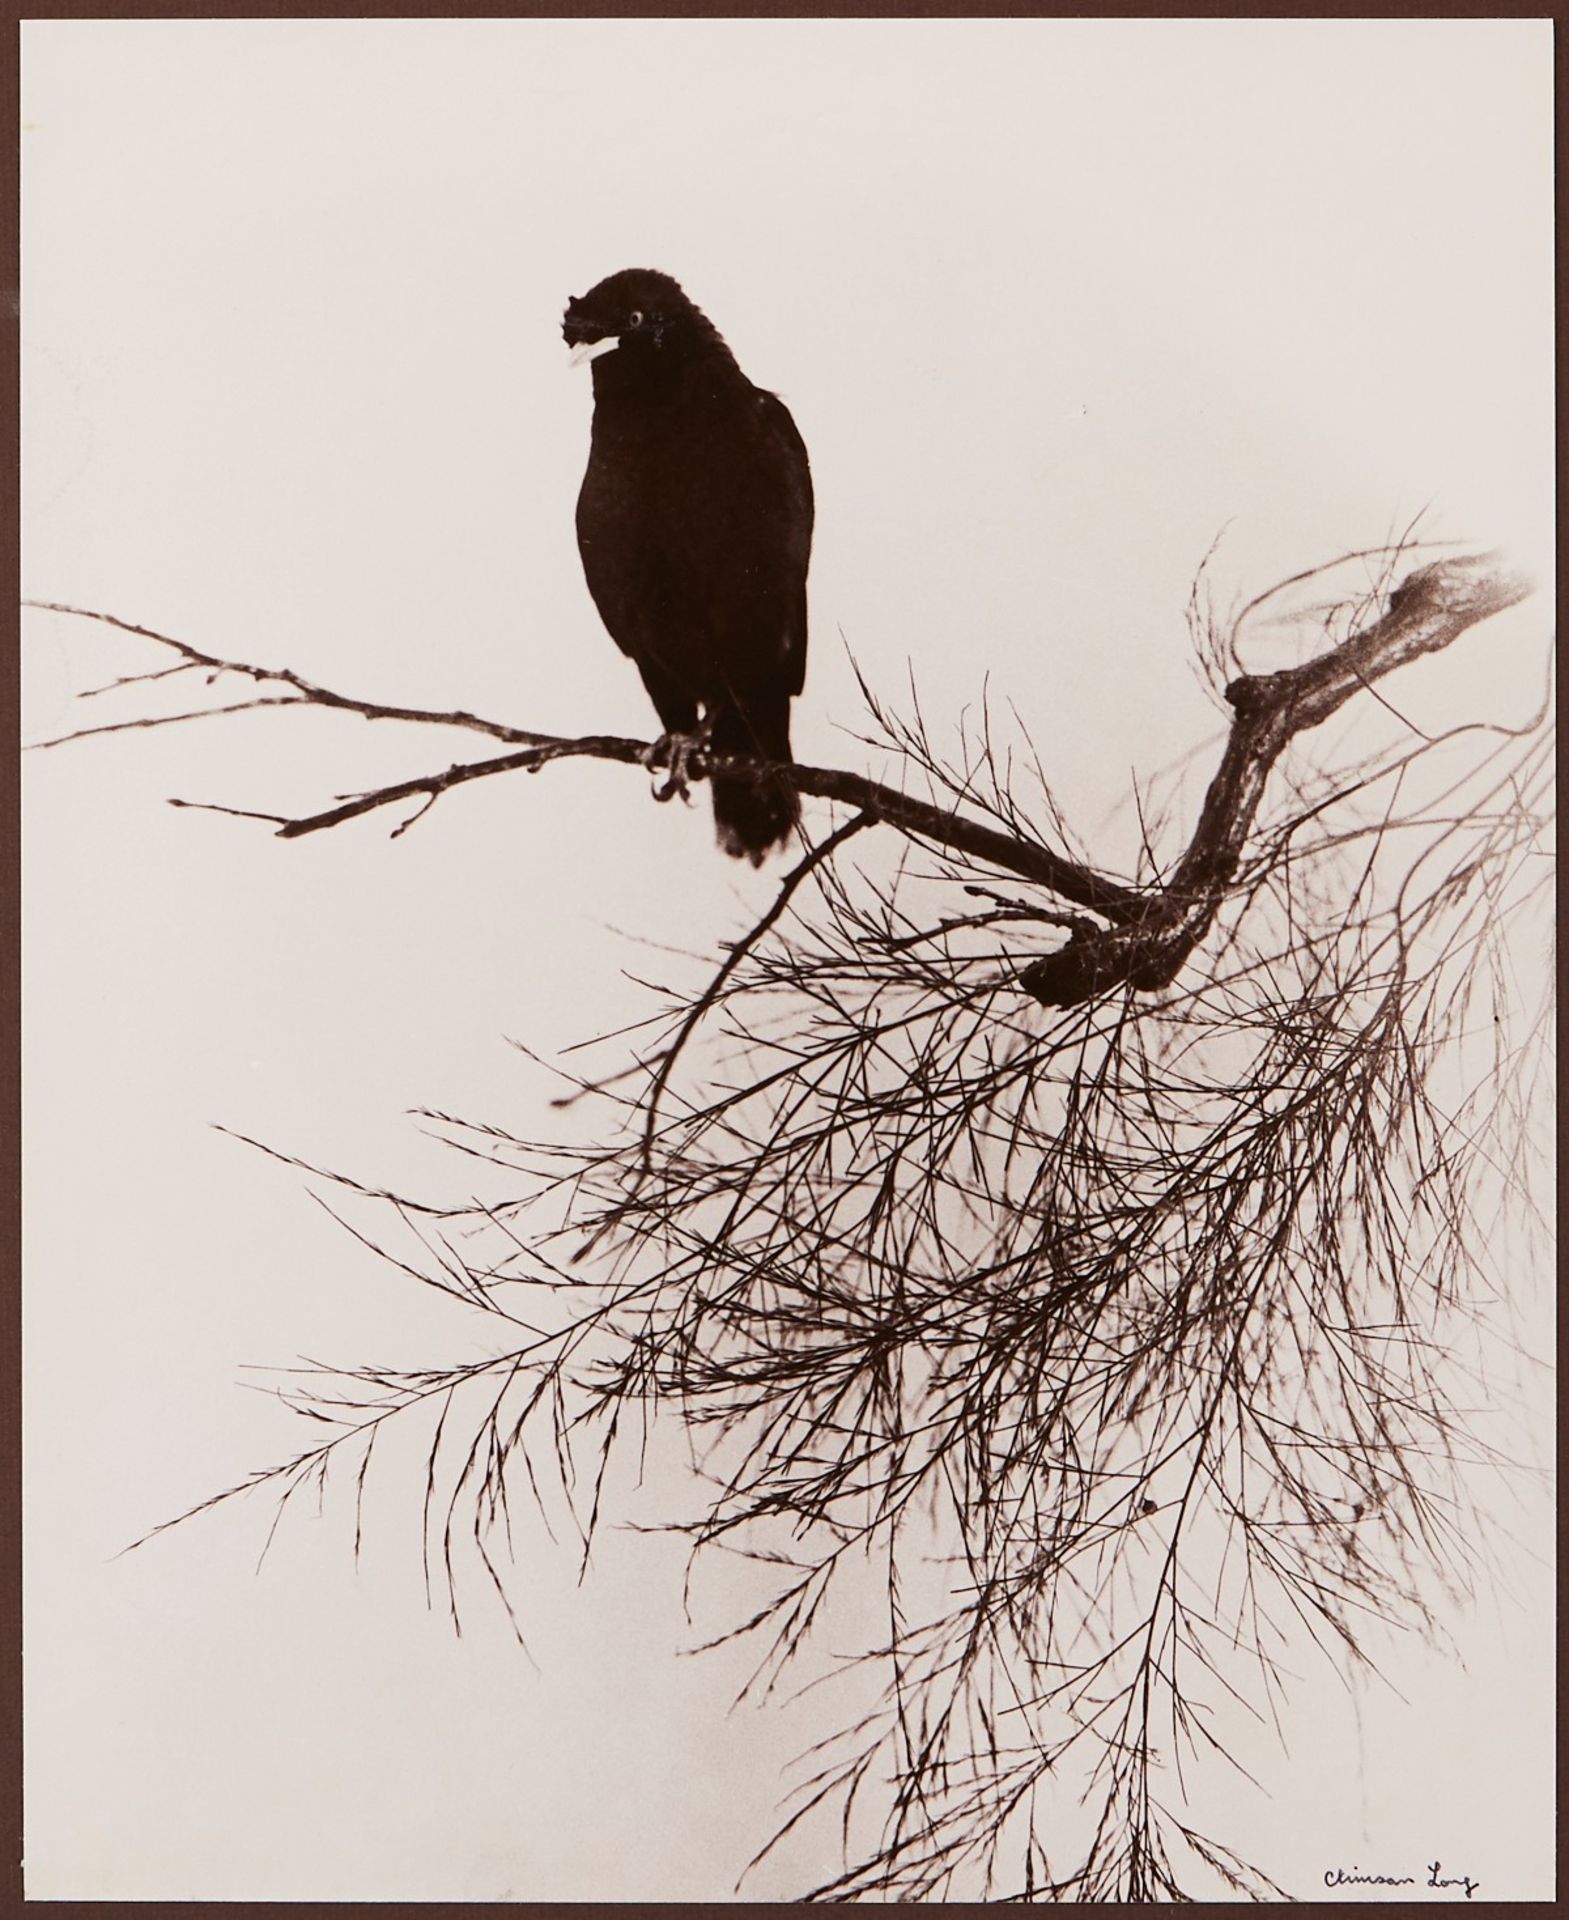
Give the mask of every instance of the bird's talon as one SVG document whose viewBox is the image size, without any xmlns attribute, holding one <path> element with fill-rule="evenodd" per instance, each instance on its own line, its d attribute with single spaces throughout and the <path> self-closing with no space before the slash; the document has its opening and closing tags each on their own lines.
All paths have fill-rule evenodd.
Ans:
<svg viewBox="0 0 1569 1920">
<path fill-rule="evenodd" d="M 704 735 L 672 731 L 663 735 L 646 750 L 642 762 L 653 773 L 666 768 L 668 777 L 654 788 L 654 798 L 663 804 L 679 794 L 683 800 L 690 802 L 689 785 L 693 779 L 702 777 L 704 768 L 699 755 Z"/>
</svg>

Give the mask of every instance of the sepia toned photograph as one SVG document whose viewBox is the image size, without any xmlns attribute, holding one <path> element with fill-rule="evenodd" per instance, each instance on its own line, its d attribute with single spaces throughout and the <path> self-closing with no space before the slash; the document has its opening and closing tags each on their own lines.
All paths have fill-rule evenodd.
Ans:
<svg viewBox="0 0 1569 1920">
<path fill-rule="evenodd" d="M 1552 26 L 1545 20 L 664 19 L 34 20 L 21 28 L 25 1874 L 29 1900 L 641 1902 L 1547 1901 L 1555 1894 L 1554 301 Z"/>
</svg>

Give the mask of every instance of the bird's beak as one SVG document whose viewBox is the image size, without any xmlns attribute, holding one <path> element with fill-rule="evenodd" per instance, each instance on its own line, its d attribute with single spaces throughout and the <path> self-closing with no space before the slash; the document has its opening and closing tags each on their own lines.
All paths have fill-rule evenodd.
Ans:
<svg viewBox="0 0 1569 1920">
<path fill-rule="evenodd" d="M 619 346 L 619 336 L 607 335 L 595 341 L 579 343 L 572 351 L 569 358 L 569 366 L 575 368 L 585 364 Z"/>
</svg>

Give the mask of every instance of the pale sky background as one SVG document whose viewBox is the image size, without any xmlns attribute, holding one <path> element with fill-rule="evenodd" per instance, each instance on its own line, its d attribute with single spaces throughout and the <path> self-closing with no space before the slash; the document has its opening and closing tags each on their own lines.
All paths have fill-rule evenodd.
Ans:
<svg viewBox="0 0 1569 1920">
<path fill-rule="evenodd" d="M 651 732 L 641 685 L 596 622 L 571 534 L 591 399 L 557 332 L 565 298 L 626 264 L 673 271 L 721 328 L 751 378 L 784 394 L 811 450 L 818 499 L 811 666 L 793 732 L 801 759 L 859 765 L 862 716 L 840 633 L 875 685 L 897 696 L 910 669 L 941 732 L 990 680 L 1028 719 L 1068 813 L 1090 834 L 1143 773 L 1218 735 L 1181 618 L 1195 568 L 1223 526 L 1217 582 L 1240 598 L 1344 549 L 1374 544 L 1431 504 L 1431 532 L 1506 544 L 1551 578 L 1551 37 L 1547 22 L 308 22 L 29 22 L 23 35 L 25 593 L 89 605 L 383 701 L 468 708 L 540 730 Z M 549 1085 L 505 1039 L 545 1052 L 637 1017 L 648 939 L 716 952 L 775 883 L 714 853 L 707 808 L 653 807 L 640 775 L 593 763 L 467 788 L 394 842 L 383 819 L 289 845 L 244 822 L 165 808 L 170 794 L 283 811 L 446 762 L 472 745 L 311 715 L 263 716 L 31 755 L 27 775 L 27 1888 L 33 1898 L 722 1899 L 767 1831 L 810 1715 L 728 1710 L 745 1654 L 683 1659 L 679 1546 L 608 1529 L 582 1586 L 571 1555 L 531 1545 L 517 1583 L 536 1671 L 479 1598 L 462 1641 L 421 1601 L 415 1468 L 386 1476 L 358 1571 L 347 1505 L 288 1520 L 258 1577 L 270 1505 L 244 1502 L 116 1559 L 147 1527 L 303 1444 L 277 1403 L 242 1389 L 245 1363 L 455 1358 L 481 1334 L 347 1243 L 291 1173 L 210 1129 L 215 1121 L 367 1180 L 448 1193 L 465 1177 L 403 1116 L 424 1105 L 547 1132 Z M 1439 1857 L 1501 1899 L 1552 1894 L 1551 1580 L 1545 1506 L 1522 1499 L 1511 1587 L 1452 1623 L 1461 1654 L 1390 1653 L 1394 1690 L 1345 1696 L 1308 1652 L 1286 1746 L 1249 1749 L 1267 1793 L 1238 1786 L 1222 1836 L 1301 1896 L 1334 1864 L 1390 1871 Z M 1427 693 L 1514 721 L 1538 698 L 1547 596 L 1460 642 Z M 79 623 L 27 617 L 28 738 L 69 726 L 73 691 L 160 662 Z M 788 1855 L 746 1885 L 751 1898 L 788 1898 L 833 1862 Z"/>
</svg>

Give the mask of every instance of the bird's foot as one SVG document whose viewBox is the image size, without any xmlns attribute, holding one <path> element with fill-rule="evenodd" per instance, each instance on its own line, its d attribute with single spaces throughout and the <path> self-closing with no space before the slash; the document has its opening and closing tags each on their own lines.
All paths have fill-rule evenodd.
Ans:
<svg viewBox="0 0 1569 1920">
<path fill-rule="evenodd" d="M 692 780 L 703 777 L 706 770 L 702 757 L 709 744 L 711 728 L 706 727 L 692 733 L 674 730 L 664 733 L 643 754 L 643 763 L 650 772 L 666 769 L 666 778 L 654 788 L 654 798 L 663 804 L 679 794 L 684 801 L 690 801 L 689 787 Z"/>
</svg>

